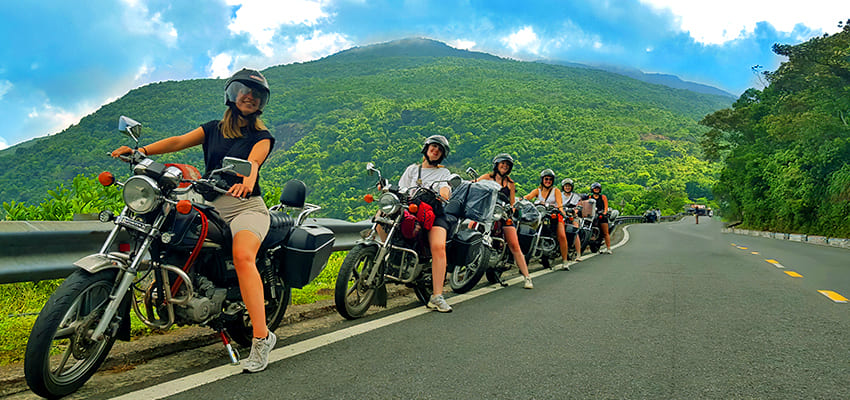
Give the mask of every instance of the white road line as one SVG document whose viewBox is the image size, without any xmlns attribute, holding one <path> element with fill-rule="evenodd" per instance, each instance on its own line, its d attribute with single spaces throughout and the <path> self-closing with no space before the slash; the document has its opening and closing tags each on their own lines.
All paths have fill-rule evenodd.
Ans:
<svg viewBox="0 0 850 400">
<path fill-rule="evenodd" d="M 284 360 L 333 343 L 428 313 L 434 312 L 424 307 L 419 307 L 394 314 L 378 319 L 295 343 L 272 350 L 269 356 L 269 363 Z M 242 367 L 228 364 L 144 389 L 115 397 L 115 400 L 160 399 L 236 375 L 242 374 Z M 499 283 L 447 298 L 447 302 L 453 305 L 503 289 Z M 624 236 L 623 240 L 611 248 L 618 248 L 629 241 L 627 226 L 623 228 Z M 533 272 L 530 276 L 535 277 L 554 272 L 550 268 Z M 509 285 L 515 285 L 521 283 L 523 279 L 521 275 L 507 281 Z M 593 253 L 586 258 L 595 257 Z"/>
</svg>

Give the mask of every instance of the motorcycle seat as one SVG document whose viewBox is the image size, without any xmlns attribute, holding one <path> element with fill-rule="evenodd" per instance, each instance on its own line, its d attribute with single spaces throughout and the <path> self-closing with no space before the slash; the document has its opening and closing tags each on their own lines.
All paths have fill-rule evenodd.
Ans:
<svg viewBox="0 0 850 400">
<path fill-rule="evenodd" d="M 285 240 L 292 226 L 294 226 L 295 220 L 286 213 L 280 210 L 274 210 L 269 212 L 270 220 L 269 230 L 262 244 L 262 248 L 269 248 Z"/>
</svg>

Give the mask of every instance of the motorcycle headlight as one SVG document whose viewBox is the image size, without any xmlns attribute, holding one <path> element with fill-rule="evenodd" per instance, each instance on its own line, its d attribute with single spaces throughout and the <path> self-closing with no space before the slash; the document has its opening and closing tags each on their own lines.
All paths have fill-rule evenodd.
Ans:
<svg viewBox="0 0 850 400">
<path fill-rule="evenodd" d="M 398 212 L 401 207 L 401 203 L 399 199 L 395 194 L 387 192 L 382 195 L 379 200 L 379 207 L 382 212 L 386 215 L 392 215 Z"/>
<path fill-rule="evenodd" d="M 505 214 L 505 210 L 502 206 L 498 205 L 494 208 L 494 210 L 493 217 L 495 221 L 501 220 L 504 216 Z"/>
<path fill-rule="evenodd" d="M 161 193 L 155 181 L 146 176 L 140 175 L 135 175 L 127 180 L 124 185 L 123 192 L 123 199 L 126 205 L 134 212 L 138 214 L 145 214 L 155 209 L 161 203 L 162 199 Z"/>
</svg>

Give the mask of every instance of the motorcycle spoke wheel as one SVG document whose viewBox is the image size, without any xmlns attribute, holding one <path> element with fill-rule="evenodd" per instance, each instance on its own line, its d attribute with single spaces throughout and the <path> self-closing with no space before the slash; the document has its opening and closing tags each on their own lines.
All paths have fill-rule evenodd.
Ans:
<svg viewBox="0 0 850 400">
<path fill-rule="evenodd" d="M 477 285 L 487 268 L 486 264 L 489 259 L 489 252 L 487 248 L 482 246 L 478 254 L 475 258 L 472 263 L 464 266 L 456 266 L 450 278 L 450 285 L 453 291 L 459 293 L 463 293 L 467 292 Z"/>
<path fill-rule="evenodd" d="M 286 285 L 281 277 L 273 274 L 262 274 L 262 278 L 264 290 L 264 299 L 266 324 L 269 331 L 273 331 L 278 328 L 291 299 L 291 288 Z M 238 344 L 244 347 L 251 347 L 253 336 L 253 325 L 247 310 L 243 310 L 235 321 L 225 324 L 225 327 L 233 340 Z"/>
<path fill-rule="evenodd" d="M 349 252 L 342 264 L 337 278 L 335 290 L 335 303 L 338 313 L 346 319 L 355 319 L 363 316 L 369 308 L 376 291 L 376 287 L 369 285 L 367 280 L 376 264 L 377 246 L 366 246 L 358 245 Z"/>
<path fill-rule="evenodd" d="M 33 392 L 44 397 L 60 397 L 74 392 L 86 382 L 97 370 L 105 359 L 115 340 L 115 333 L 119 324 L 112 324 L 98 341 L 89 336 L 98 324 L 107 305 L 115 282 L 116 270 L 107 270 L 93 274 L 80 270 L 71 275 L 51 297 L 35 322 L 27 345 L 24 368 L 27 382 Z"/>
</svg>

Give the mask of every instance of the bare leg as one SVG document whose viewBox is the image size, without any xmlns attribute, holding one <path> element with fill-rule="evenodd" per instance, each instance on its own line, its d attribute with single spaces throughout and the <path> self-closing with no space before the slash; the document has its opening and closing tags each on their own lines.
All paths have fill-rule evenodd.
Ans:
<svg viewBox="0 0 850 400">
<path fill-rule="evenodd" d="M 604 224 L 600 224 L 604 237 L 607 249 L 610 250 L 611 247 L 610 242 L 610 238 L 608 225 L 609 224 L 605 223 Z"/>
<path fill-rule="evenodd" d="M 560 249 L 561 254 L 565 266 L 568 259 L 568 247 L 564 225 L 563 221 L 559 221 L 557 229 L 557 237 Z"/>
<path fill-rule="evenodd" d="M 521 273 L 524 277 L 528 277 L 529 273 L 527 264 L 519 244 L 517 230 L 513 227 L 503 227 L 503 230 L 506 242 L 514 258 Z"/>
<path fill-rule="evenodd" d="M 446 273 L 447 262 L 446 249 L 446 241 L 447 233 L 444 228 L 434 225 L 428 233 L 429 243 L 431 251 L 432 259 L 433 295 L 442 295 Z"/>
<path fill-rule="evenodd" d="M 269 332 L 266 325 L 265 305 L 262 282 L 256 266 L 256 255 L 261 244 L 259 238 L 251 231 L 244 230 L 236 233 L 233 240 L 233 259 L 243 300 L 248 311 L 253 328 L 253 336 L 257 338 L 266 338 Z"/>
</svg>

